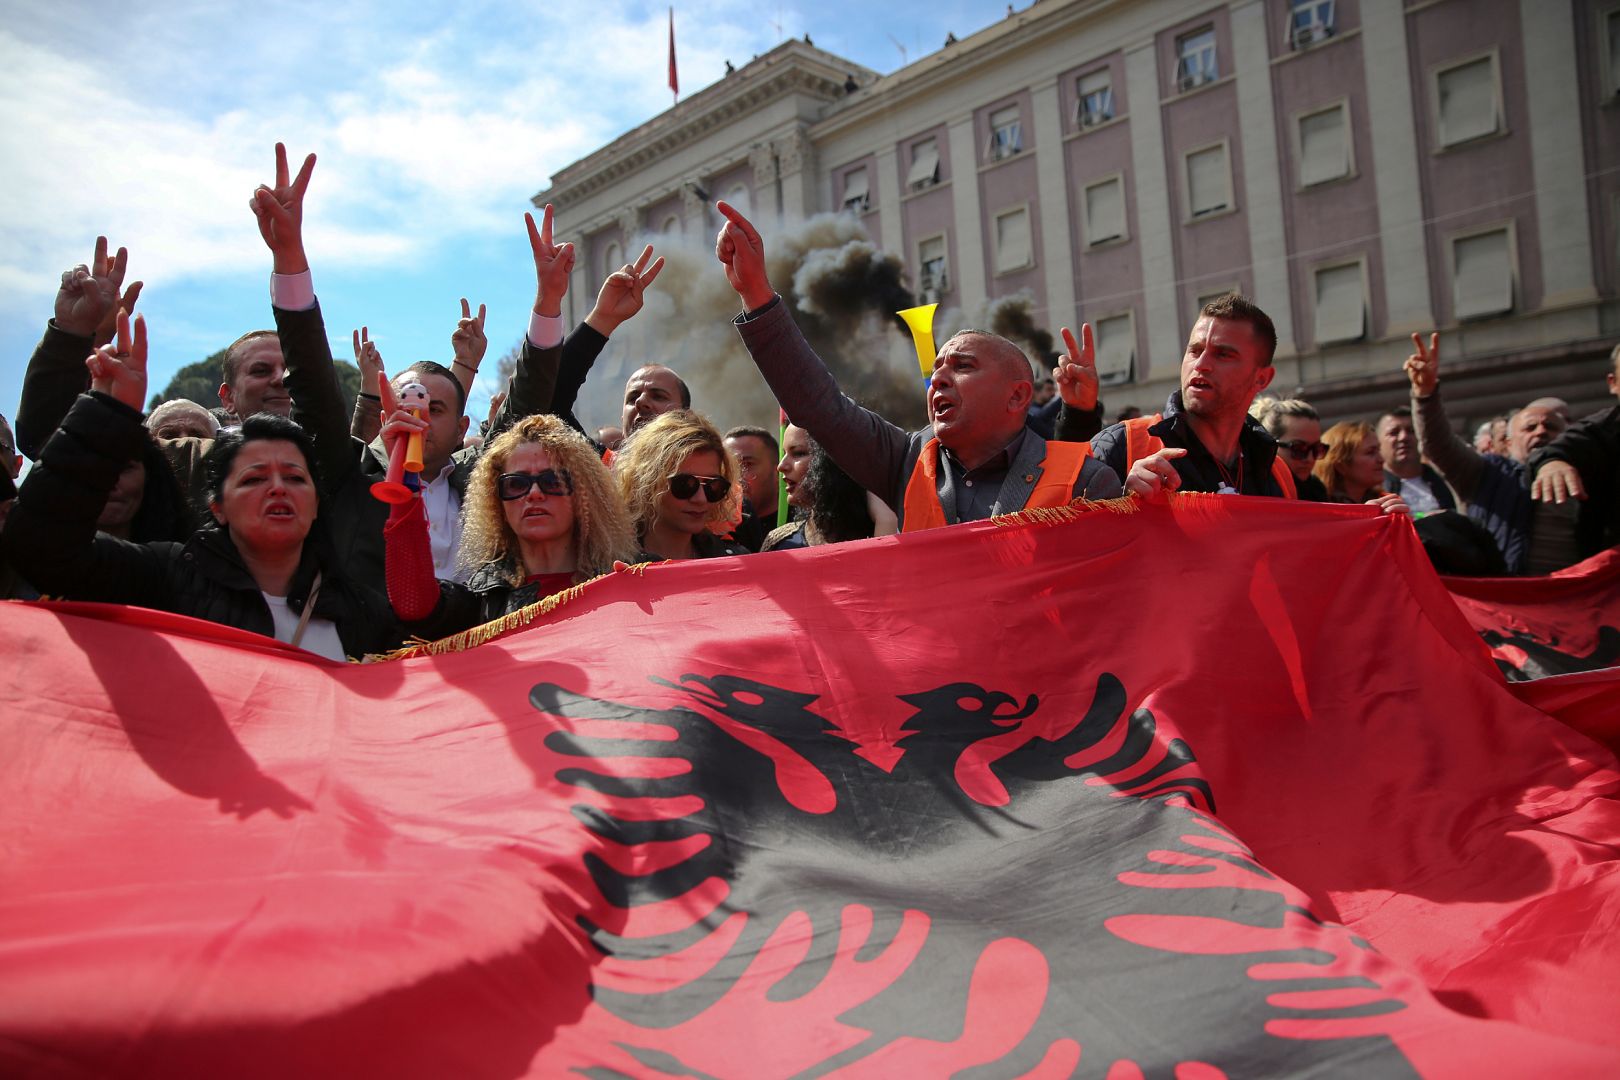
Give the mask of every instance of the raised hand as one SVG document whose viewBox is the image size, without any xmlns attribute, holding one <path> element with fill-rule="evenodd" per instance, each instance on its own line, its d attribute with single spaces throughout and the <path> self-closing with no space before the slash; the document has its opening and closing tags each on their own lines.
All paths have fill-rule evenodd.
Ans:
<svg viewBox="0 0 1620 1080">
<path fill-rule="evenodd" d="M 613 330 L 640 311 L 644 302 L 644 292 L 666 264 L 662 255 L 649 264 L 654 248 L 647 244 L 635 264 L 627 264 L 607 277 L 602 286 L 592 311 L 585 321 L 604 336 L 610 336 Z"/>
<path fill-rule="evenodd" d="M 575 262 L 575 250 L 571 243 L 555 244 L 553 240 L 553 206 L 547 203 L 543 209 L 541 224 L 538 228 L 531 213 L 524 214 L 534 260 L 537 280 L 537 292 L 534 312 L 544 316 L 560 315 L 562 299 L 567 291 L 568 279 Z"/>
<path fill-rule="evenodd" d="M 360 385 L 363 391 L 365 387 L 377 385 L 377 376 L 384 372 L 383 359 L 374 341 L 370 339 L 368 327 L 363 326 L 358 330 L 352 332 L 354 357 L 361 376 Z"/>
<path fill-rule="evenodd" d="M 716 207 L 726 221 L 717 238 L 715 254 L 724 267 L 728 281 L 750 311 L 766 306 L 775 294 L 769 283 L 765 265 L 763 243 L 757 230 L 741 213 L 724 201 L 718 201 Z"/>
<path fill-rule="evenodd" d="M 111 343 L 116 333 L 116 321 L 119 310 L 129 313 L 133 312 L 143 288 L 143 282 L 136 281 L 130 284 L 117 304 L 110 307 L 97 327 L 92 338 L 93 346 L 98 347 Z"/>
<path fill-rule="evenodd" d="M 461 298 L 462 315 L 452 336 L 451 341 L 454 356 L 453 369 L 460 369 L 457 373 L 458 380 L 463 380 L 464 391 L 470 391 L 488 344 L 484 329 L 487 307 L 481 303 L 476 317 L 472 315 L 469 302 L 466 298 Z"/>
<path fill-rule="evenodd" d="M 96 348 L 85 361 L 91 380 L 91 390 L 109 395 L 139 412 L 143 410 L 147 385 L 147 340 L 144 316 L 136 316 L 132 328 L 128 312 L 120 310 L 116 318 L 116 343 Z"/>
<path fill-rule="evenodd" d="M 107 238 L 101 235 L 97 239 L 91 265 L 81 264 L 63 273 L 55 302 L 53 316 L 57 327 L 65 332 L 84 337 L 94 337 L 103 323 L 111 324 L 116 317 L 120 299 L 120 290 L 126 273 L 128 257 L 127 250 L 121 247 L 109 259 Z M 139 282 L 130 288 L 138 297 Z M 110 333 L 106 340 L 96 342 L 97 346 L 111 340 Z"/>
<path fill-rule="evenodd" d="M 1081 342 L 1077 343 L 1073 334 L 1068 327 L 1061 327 L 1061 335 L 1067 349 L 1053 370 L 1055 383 L 1063 400 L 1070 408 L 1088 411 L 1096 408 L 1099 391 L 1099 381 L 1095 366 L 1095 350 L 1092 327 L 1089 323 L 1082 323 Z"/>
<path fill-rule="evenodd" d="M 1583 501 L 1589 498 L 1578 469 L 1567 461 L 1553 458 L 1547 461 L 1538 469 L 1531 486 L 1532 497 L 1539 501 L 1562 504 L 1571 499 Z"/>
<path fill-rule="evenodd" d="M 303 201 L 316 161 L 315 154 L 308 155 L 296 177 L 290 180 L 287 154 L 284 144 L 276 143 L 276 180 L 273 188 L 261 184 L 254 192 L 249 204 L 256 217 L 261 235 L 274 257 L 274 272 L 280 274 L 298 274 L 308 270 L 301 234 Z"/>
<path fill-rule="evenodd" d="M 1403 364 L 1410 381 L 1413 395 L 1420 398 L 1430 397 L 1437 388 L 1439 379 L 1439 336 L 1437 332 L 1430 334 L 1430 342 L 1426 349 L 1419 333 L 1413 333 L 1411 337 L 1415 350 Z"/>
<path fill-rule="evenodd" d="M 493 427 L 500 410 L 508 395 L 504 389 L 491 395 L 487 419 L 485 420 L 486 430 Z"/>
<path fill-rule="evenodd" d="M 1139 460 L 1131 467 L 1125 482 L 1126 491 L 1148 498 L 1155 498 L 1164 493 L 1177 491 L 1181 483 L 1181 478 L 1173 463 L 1175 459 L 1185 456 L 1188 452 L 1185 448 L 1166 447 Z"/>
</svg>

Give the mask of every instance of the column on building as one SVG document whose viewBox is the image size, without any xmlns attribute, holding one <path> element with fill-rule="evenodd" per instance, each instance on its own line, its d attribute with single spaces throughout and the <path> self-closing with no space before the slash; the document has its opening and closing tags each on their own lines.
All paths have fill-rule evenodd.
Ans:
<svg viewBox="0 0 1620 1080">
<path fill-rule="evenodd" d="M 1131 156 L 1137 207 L 1138 243 L 1140 248 L 1144 296 L 1141 310 L 1146 322 L 1147 362 L 1138 364 L 1140 381 L 1176 376 L 1183 347 L 1177 313 L 1176 271 L 1170 230 L 1180 215 L 1171 204 L 1167 178 L 1161 106 L 1162 90 L 1154 41 L 1151 37 L 1125 47 L 1126 84 L 1130 109 Z"/>
<path fill-rule="evenodd" d="M 1072 233 L 1064 153 L 1062 105 L 1056 76 L 1031 87 L 1031 105 L 1037 150 L 1036 179 L 1043 228 L 1047 318 L 1054 330 L 1063 325 L 1074 326 L 1076 310 L 1076 290 L 1071 239 Z"/>
<path fill-rule="evenodd" d="M 1282 210 L 1283 196 L 1279 175 L 1285 160 L 1278 152 L 1269 57 L 1267 45 L 1266 6 L 1263 0 L 1247 0 L 1231 10 L 1231 37 L 1233 42 L 1244 172 L 1246 217 L 1248 226 L 1255 302 L 1271 317 L 1277 333 L 1277 356 L 1286 358 L 1295 352 L 1287 255 L 1287 239 Z"/>
<path fill-rule="evenodd" d="M 970 310 L 988 297 L 987 288 L 981 202 L 979 192 L 977 146 L 972 113 L 948 125 L 951 161 L 951 196 L 957 247 L 957 296 L 964 309 Z"/>
<path fill-rule="evenodd" d="M 1578 83 L 1573 5 L 1542 0 L 1520 0 L 1520 18 L 1525 38 L 1524 56 L 1541 267 L 1544 284 L 1543 308 L 1553 308 L 1596 300 L 1585 165 L 1582 146 L 1580 90 Z"/>
<path fill-rule="evenodd" d="M 1373 170 L 1378 203 L 1389 334 L 1393 339 L 1433 328 L 1434 318 L 1425 244 L 1424 210 L 1419 176 L 1412 86 L 1409 71 L 1406 20 L 1402 0 L 1363 0 L 1361 7 L 1363 51 L 1369 126 L 1376 159 Z"/>
<path fill-rule="evenodd" d="M 815 154 L 814 145 L 806 131 L 800 127 L 773 141 L 776 159 L 776 177 L 779 187 L 781 203 L 779 210 L 784 222 L 801 221 L 821 209 L 815 188 Z"/>
</svg>

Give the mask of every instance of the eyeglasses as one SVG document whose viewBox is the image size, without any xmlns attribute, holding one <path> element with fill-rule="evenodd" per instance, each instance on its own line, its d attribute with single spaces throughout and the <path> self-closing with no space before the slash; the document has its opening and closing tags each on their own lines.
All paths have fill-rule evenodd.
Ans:
<svg viewBox="0 0 1620 1080">
<path fill-rule="evenodd" d="M 731 482 L 722 476 L 705 476 L 688 473 L 677 473 L 668 477 L 669 491 L 675 498 L 684 500 L 692 498 L 701 487 L 710 503 L 719 503 L 727 494 L 731 487 Z"/>
<path fill-rule="evenodd" d="M 565 496 L 573 494 L 573 486 L 571 477 L 567 470 L 546 469 L 538 473 L 509 473 L 500 475 L 498 479 L 498 495 L 504 502 L 526 497 L 534 486 L 538 485 L 543 494 L 550 496 Z"/>
<path fill-rule="evenodd" d="M 1328 451 L 1329 447 L 1324 442 L 1317 442 L 1313 443 L 1305 440 L 1290 440 L 1284 441 L 1278 440 L 1278 447 L 1296 459 L 1309 459 L 1314 460 L 1322 458 Z"/>
</svg>

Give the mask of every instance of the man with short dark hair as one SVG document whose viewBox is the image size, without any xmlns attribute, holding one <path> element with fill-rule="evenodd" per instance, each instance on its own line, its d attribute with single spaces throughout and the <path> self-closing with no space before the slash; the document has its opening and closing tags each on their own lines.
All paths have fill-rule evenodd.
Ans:
<svg viewBox="0 0 1620 1080">
<path fill-rule="evenodd" d="M 776 466 L 779 456 L 777 437 L 763 427 L 739 426 L 726 431 L 723 442 L 737 461 L 744 494 L 744 517 L 733 533 L 733 538 L 753 552 L 758 552 L 768 534 L 777 525 L 778 497 Z"/>
<path fill-rule="evenodd" d="M 1003 337 L 981 331 L 961 331 L 940 347 L 926 393 L 930 427 L 910 434 L 848 398 L 807 343 L 768 280 L 762 241 L 755 227 L 723 201 L 717 205 L 726 222 L 717 240 L 716 255 L 746 308 L 736 322 L 744 343 L 783 408 L 851 478 L 894 508 L 905 532 L 988 518 L 1029 508 L 1067 505 L 1073 498 L 1102 499 L 1120 495 L 1119 477 L 1077 446 L 1044 440 L 1025 426 L 1033 391 L 1031 366 L 1020 348 Z"/>
<path fill-rule="evenodd" d="M 1384 491 L 1400 495 L 1415 516 L 1439 510 L 1456 510 L 1456 500 L 1443 478 L 1433 467 L 1425 463 L 1419 450 L 1412 409 L 1408 406 L 1399 406 L 1384 413 L 1377 422 L 1376 431 L 1384 467 Z"/>
<path fill-rule="evenodd" d="M 640 427 L 659 416 L 676 409 L 690 409 L 692 398 L 687 385 L 671 368 L 651 363 L 640 368 L 627 379 L 620 425 L 627 439 Z"/>
<path fill-rule="evenodd" d="M 292 413 L 292 398 L 284 386 L 286 367 L 278 335 L 272 330 L 254 330 L 243 335 L 227 347 L 222 362 L 222 381 L 218 392 L 222 406 L 237 424 L 249 416 L 264 412 L 286 417 Z"/>
<path fill-rule="evenodd" d="M 1277 441 L 1248 413 L 1253 400 L 1274 378 L 1275 329 L 1269 317 L 1250 301 L 1233 292 L 1205 304 L 1191 332 L 1183 359 L 1179 390 L 1170 395 L 1163 415 L 1129 420 L 1109 426 L 1090 439 L 1091 452 L 1124 477 L 1127 490 L 1150 497 L 1169 490 L 1297 497 L 1292 472 L 1278 458 Z M 1075 412 L 1065 407 L 1057 424 L 1057 437 L 1074 439 Z"/>
</svg>

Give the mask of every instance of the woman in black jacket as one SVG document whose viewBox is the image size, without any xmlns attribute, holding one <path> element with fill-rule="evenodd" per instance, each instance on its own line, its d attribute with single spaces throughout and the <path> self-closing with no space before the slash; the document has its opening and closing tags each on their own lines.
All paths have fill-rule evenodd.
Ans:
<svg viewBox="0 0 1620 1080">
<path fill-rule="evenodd" d="M 128 317 L 120 313 L 118 345 L 104 347 L 90 356 L 91 391 L 79 398 L 43 450 L 8 517 L 0 543 L 17 570 L 46 596 L 130 604 L 183 614 L 260 633 L 337 660 L 386 650 L 399 642 L 397 626 L 382 595 L 346 580 L 316 529 L 318 482 L 310 439 L 294 422 L 271 415 L 252 416 L 238 432 L 219 438 L 205 460 L 210 510 L 215 523 L 184 542 L 136 543 L 96 532 L 96 522 L 120 474 L 148 442 L 139 409 L 147 388 L 144 321 L 137 318 L 132 339 Z"/>
</svg>

